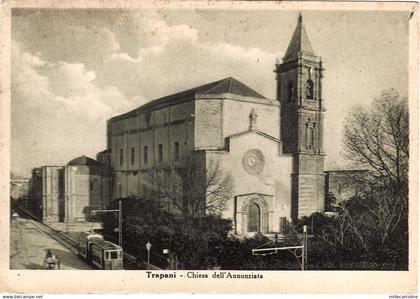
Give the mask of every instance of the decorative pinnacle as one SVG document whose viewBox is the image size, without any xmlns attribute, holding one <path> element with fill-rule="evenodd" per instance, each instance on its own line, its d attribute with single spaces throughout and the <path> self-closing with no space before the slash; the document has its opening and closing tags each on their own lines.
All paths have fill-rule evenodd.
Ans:
<svg viewBox="0 0 420 299">
<path fill-rule="evenodd" d="M 302 23 L 302 15 L 299 11 L 298 18 L 298 23 Z"/>
</svg>

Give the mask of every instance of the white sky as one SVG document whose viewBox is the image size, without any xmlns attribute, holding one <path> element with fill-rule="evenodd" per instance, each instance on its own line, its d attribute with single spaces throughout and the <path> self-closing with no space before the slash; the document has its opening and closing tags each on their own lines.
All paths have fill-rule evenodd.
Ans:
<svg viewBox="0 0 420 299">
<path fill-rule="evenodd" d="M 274 65 L 276 56 L 282 57 L 296 25 L 297 12 L 288 11 L 210 10 L 145 10 L 141 11 L 99 10 L 14 10 L 12 20 L 12 132 L 11 145 L 12 173 L 28 176 L 31 168 L 43 165 L 63 165 L 73 158 L 82 154 L 92 157 L 106 147 L 106 120 L 143 104 L 152 99 L 226 77 L 233 76 L 267 97 L 274 98 L 275 90 Z M 316 54 L 322 56 L 326 70 L 323 82 L 323 95 L 326 101 L 325 136 L 326 168 L 333 168 L 342 163 L 341 156 L 342 122 L 353 105 L 367 104 L 383 90 L 393 88 L 406 97 L 408 88 L 408 12 L 374 12 L 302 11 L 304 24 Z"/>
</svg>

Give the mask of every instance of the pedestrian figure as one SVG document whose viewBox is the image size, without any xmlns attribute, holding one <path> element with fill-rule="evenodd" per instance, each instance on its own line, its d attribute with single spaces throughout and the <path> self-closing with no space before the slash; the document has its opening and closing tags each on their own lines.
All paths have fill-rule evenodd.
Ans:
<svg viewBox="0 0 420 299">
<path fill-rule="evenodd" d="M 56 256 L 52 254 L 50 250 L 48 250 L 46 254 L 46 256 L 44 260 L 44 266 L 45 268 L 50 270 L 51 269 L 57 269 L 57 258 Z"/>
<path fill-rule="evenodd" d="M 55 270 L 59 270 L 60 268 L 60 260 L 58 256 L 56 255 L 52 255 L 52 259 L 53 259 L 55 264 L 54 268 Z"/>
</svg>

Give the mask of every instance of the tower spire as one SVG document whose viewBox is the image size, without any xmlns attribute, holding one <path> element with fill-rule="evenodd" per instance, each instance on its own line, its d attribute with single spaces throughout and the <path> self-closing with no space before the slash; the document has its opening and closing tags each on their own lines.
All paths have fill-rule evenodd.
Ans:
<svg viewBox="0 0 420 299">
<path fill-rule="evenodd" d="M 298 13 L 296 26 L 282 63 L 276 63 L 277 99 L 281 102 L 280 117 L 280 133 L 283 152 L 292 155 L 295 167 L 292 176 L 291 217 L 295 220 L 318 211 L 324 211 L 325 198 L 324 193 L 324 147 L 323 143 L 324 133 L 324 100 L 322 96 L 322 86 L 323 70 L 321 57 L 315 55 L 303 24 L 302 15 Z"/>
<path fill-rule="evenodd" d="M 299 11 L 298 16 L 298 23 L 302 23 L 302 15 Z"/>
<path fill-rule="evenodd" d="M 299 54 L 303 53 L 309 55 L 315 56 L 312 46 L 303 24 L 303 18 L 301 13 L 298 14 L 297 24 L 294 32 L 286 52 L 285 56 L 283 57 L 283 61 L 291 60 L 297 58 Z"/>
</svg>

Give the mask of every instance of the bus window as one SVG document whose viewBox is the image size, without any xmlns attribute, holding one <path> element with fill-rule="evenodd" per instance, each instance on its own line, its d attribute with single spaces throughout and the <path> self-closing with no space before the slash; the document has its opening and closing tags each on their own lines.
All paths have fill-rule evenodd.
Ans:
<svg viewBox="0 0 420 299">
<path fill-rule="evenodd" d="M 118 251 L 111 251 L 111 259 L 117 259 L 118 257 Z"/>
<path fill-rule="evenodd" d="M 110 255 L 108 251 L 106 251 L 105 254 L 105 259 L 109 259 L 110 257 Z"/>
<path fill-rule="evenodd" d="M 122 251 L 120 250 L 119 249 L 118 254 L 120 259 L 124 258 L 122 256 Z"/>
</svg>

